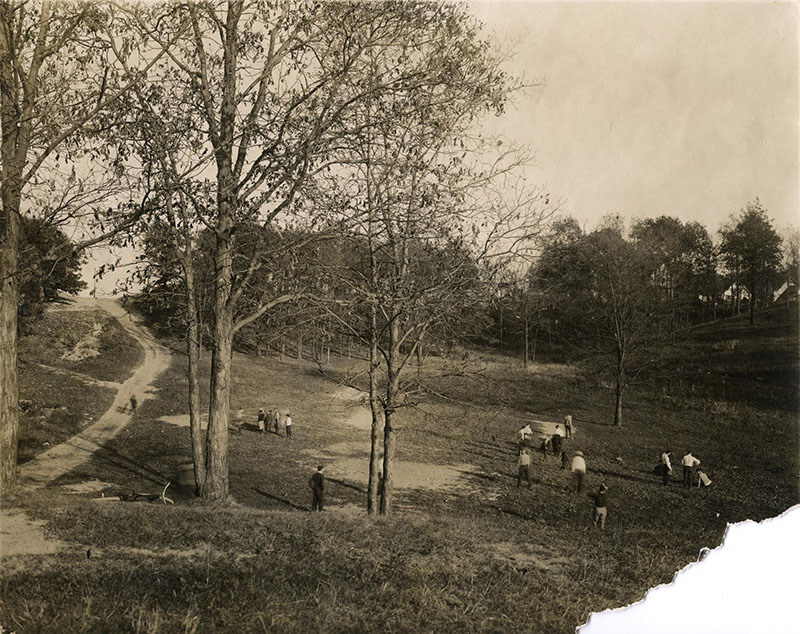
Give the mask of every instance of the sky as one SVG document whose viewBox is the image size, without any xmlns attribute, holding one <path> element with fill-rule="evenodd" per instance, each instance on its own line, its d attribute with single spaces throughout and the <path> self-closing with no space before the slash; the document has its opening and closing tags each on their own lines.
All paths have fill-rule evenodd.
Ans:
<svg viewBox="0 0 800 634">
<path fill-rule="evenodd" d="M 800 224 L 798 213 L 798 5 L 771 3 L 634 2 L 630 3 L 516 2 L 470 2 L 474 15 L 485 24 L 485 33 L 502 49 L 514 49 L 505 69 L 530 81 L 545 80 L 518 97 L 501 119 L 487 123 L 489 129 L 529 145 L 535 152 L 537 167 L 531 177 L 545 185 L 552 198 L 563 201 L 562 210 L 590 227 L 605 213 L 616 213 L 627 219 L 665 215 L 702 222 L 712 234 L 749 201 L 758 196 L 777 228 Z"/>
<path fill-rule="evenodd" d="M 485 25 L 484 36 L 509 55 L 506 71 L 536 85 L 517 95 L 502 117 L 485 121 L 486 131 L 529 146 L 537 158 L 528 180 L 544 186 L 553 201 L 561 201 L 561 211 L 578 219 L 588 229 L 607 213 L 619 214 L 627 220 L 666 215 L 703 223 L 711 234 L 757 196 L 780 232 L 800 224 L 798 146 L 798 6 L 792 3 L 740 2 L 714 3 L 692 2 L 514 2 L 497 0 L 469 3 L 473 13 Z M 102 251 L 94 253 L 83 270 L 92 290 L 91 272 L 111 257 Z M 110 292 L 123 272 L 98 282 L 99 292 Z"/>
</svg>

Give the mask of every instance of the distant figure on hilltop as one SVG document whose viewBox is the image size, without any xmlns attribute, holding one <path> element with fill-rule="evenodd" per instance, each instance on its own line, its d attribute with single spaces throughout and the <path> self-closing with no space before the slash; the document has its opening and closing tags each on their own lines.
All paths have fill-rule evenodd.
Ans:
<svg viewBox="0 0 800 634">
<path fill-rule="evenodd" d="M 265 429 L 266 414 L 263 408 L 258 409 L 257 422 L 258 429 L 260 433 L 264 433 Z"/>
<path fill-rule="evenodd" d="M 284 425 L 285 425 L 286 435 L 287 439 L 292 437 L 292 423 L 291 412 L 287 412 L 287 413 Z"/>
<path fill-rule="evenodd" d="M 316 472 L 309 478 L 309 485 L 312 491 L 312 511 L 324 511 L 324 499 L 325 477 L 323 472 L 324 466 L 317 466 Z"/>
<path fill-rule="evenodd" d="M 580 493 L 583 491 L 583 486 L 587 468 L 583 452 L 581 451 L 576 451 L 571 463 L 571 471 L 576 482 L 577 492 Z"/>
<path fill-rule="evenodd" d="M 566 438 L 572 438 L 573 432 L 572 415 L 568 414 L 564 417 L 564 426 Z"/>
<path fill-rule="evenodd" d="M 279 436 L 279 428 L 280 424 L 279 417 L 279 413 L 277 409 L 276 409 L 272 415 L 272 422 L 274 429 L 274 433 Z"/>
</svg>

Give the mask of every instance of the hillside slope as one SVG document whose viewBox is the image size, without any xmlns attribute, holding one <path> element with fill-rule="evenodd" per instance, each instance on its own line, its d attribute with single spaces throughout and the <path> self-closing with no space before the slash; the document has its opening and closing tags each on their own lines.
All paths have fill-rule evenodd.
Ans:
<svg viewBox="0 0 800 634">
<path fill-rule="evenodd" d="M 341 358 L 322 366 L 303 361 L 235 355 L 233 407 L 242 424 L 230 435 L 231 489 L 236 502 L 225 508 L 207 506 L 187 495 L 174 495 L 176 505 L 94 502 L 91 497 L 134 490 L 157 492 L 190 455 L 185 403 L 185 359 L 178 355 L 134 420 L 105 450 L 57 482 L 61 486 L 94 480 L 93 492 L 67 499 L 55 489 L 8 501 L 47 523 L 50 534 L 72 546 L 56 555 L 29 556 L 2 584 L 0 622 L 25 631 L 95 631 L 298 632 L 377 631 L 570 632 L 593 611 L 628 604 L 721 541 L 727 522 L 770 517 L 798 502 L 798 423 L 796 401 L 798 359 L 796 324 L 778 315 L 749 329 L 734 321 L 709 326 L 673 350 L 665 370 L 630 389 L 625 427 L 608 426 L 613 403 L 606 387 L 570 366 L 509 364 L 475 357 L 443 374 L 440 360 L 432 360 L 421 372 L 438 394 L 399 412 L 398 460 L 412 473 L 428 475 L 398 490 L 396 517 L 368 521 L 364 512 L 365 431 L 362 405 L 344 403 L 332 378 L 361 368 L 357 362 Z M 517 488 L 515 433 L 524 419 L 560 420 L 566 412 L 574 415 L 578 432 L 565 446 L 570 455 L 583 450 L 588 464 L 587 493 L 604 483 L 610 487 L 608 524 L 603 532 L 592 526 L 590 497 L 576 493 L 570 475 L 553 455 L 534 454 L 532 488 Z M 713 479 L 712 488 L 685 490 L 679 486 L 679 468 L 666 488 L 651 469 L 667 446 L 672 448 L 675 465 L 687 448 L 699 457 Z M 258 407 L 293 412 L 295 437 L 258 433 L 254 424 Z M 329 473 L 326 513 L 309 514 L 308 475 L 318 463 Z"/>
</svg>

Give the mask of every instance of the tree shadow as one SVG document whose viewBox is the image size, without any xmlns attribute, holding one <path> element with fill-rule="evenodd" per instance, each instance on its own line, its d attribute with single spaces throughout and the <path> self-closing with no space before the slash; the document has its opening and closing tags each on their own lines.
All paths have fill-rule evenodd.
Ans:
<svg viewBox="0 0 800 634">
<path fill-rule="evenodd" d="M 240 423 L 238 426 L 241 431 L 249 431 L 259 433 L 261 432 L 256 424 L 250 423 Z M 266 430 L 263 432 L 266 433 Z"/>
<path fill-rule="evenodd" d="M 361 493 L 367 493 L 367 489 L 357 485 L 347 482 L 343 480 L 329 477 L 325 478 L 330 482 L 332 482 L 341 486 L 346 487 L 352 489 Z"/>
<path fill-rule="evenodd" d="M 138 460 L 123 454 L 113 447 L 106 445 L 100 445 L 89 457 L 93 460 L 97 460 L 102 464 L 109 465 L 123 471 L 126 471 L 144 479 L 162 486 L 167 482 L 175 479 L 161 472 L 143 464 Z M 53 483 L 57 483 L 67 478 L 81 477 L 82 470 L 88 477 L 82 465 L 58 477 Z M 90 475 L 97 477 L 96 473 Z"/>
<path fill-rule="evenodd" d="M 289 507 L 294 510 L 303 511 L 311 511 L 310 507 L 298 505 L 294 503 L 289 500 L 273 495 L 255 487 L 251 487 L 252 490 L 266 498 L 284 505 Z"/>
</svg>

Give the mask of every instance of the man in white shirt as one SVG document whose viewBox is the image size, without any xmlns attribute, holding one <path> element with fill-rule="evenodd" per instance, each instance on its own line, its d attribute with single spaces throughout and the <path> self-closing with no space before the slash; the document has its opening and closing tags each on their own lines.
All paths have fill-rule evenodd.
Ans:
<svg viewBox="0 0 800 634">
<path fill-rule="evenodd" d="M 517 434 L 517 440 L 519 444 L 524 444 L 529 437 L 533 435 L 532 429 L 529 424 L 527 424 L 519 430 Z"/>
<path fill-rule="evenodd" d="M 291 413 L 287 412 L 284 425 L 285 425 L 286 435 L 287 439 L 292 437 L 292 422 Z"/>
<path fill-rule="evenodd" d="M 531 465 L 531 458 L 529 450 L 526 448 L 522 448 L 519 453 L 518 464 L 517 487 L 520 487 L 523 478 L 527 483 L 529 490 L 532 485 L 531 473 L 530 469 Z"/>
<path fill-rule="evenodd" d="M 581 451 L 576 451 L 571 464 L 571 470 L 576 481 L 578 494 L 582 492 L 584 479 L 586 472 L 586 464 L 583 452 Z"/>
<path fill-rule="evenodd" d="M 661 456 L 662 485 L 665 486 L 669 484 L 670 480 L 670 475 L 672 471 L 672 466 L 670 460 L 671 452 L 668 448 Z"/>
<path fill-rule="evenodd" d="M 687 451 L 686 455 L 682 458 L 683 476 L 683 486 L 686 488 L 691 488 L 692 484 L 694 468 L 701 463 L 700 461 Z"/>
</svg>

